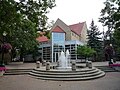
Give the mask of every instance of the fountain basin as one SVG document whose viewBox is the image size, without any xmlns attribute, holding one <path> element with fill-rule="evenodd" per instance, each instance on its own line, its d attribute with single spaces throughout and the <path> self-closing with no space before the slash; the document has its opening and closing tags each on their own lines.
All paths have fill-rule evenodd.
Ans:
<svg viewBox="0 0 120 90">
<path fill-rule="evenodd" d="M 70 68 L 72 67 L 56 67 L 57 70 L 66 70 L 64 71 L 68 70 L 67 71 L 72 69 Z"/>
</svg>

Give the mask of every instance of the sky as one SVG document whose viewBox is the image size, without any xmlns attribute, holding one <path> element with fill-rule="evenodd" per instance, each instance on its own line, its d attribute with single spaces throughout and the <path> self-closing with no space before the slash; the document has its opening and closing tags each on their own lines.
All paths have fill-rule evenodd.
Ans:
<svg viewBox="0 0 120 90">
<path fill-rule="evenodd" d="M 56 0 L 56 7 L 55 7 L 51 10 L 50 11 L 48 15 L 47 15 L 49 19 L 49 21 L 54 20 L 55 22 L 58 18 L 60 19 L 65 23 L 68 25 L 75 24 L 77 23 L 86 21 L 88 29 L 89 29 L 90 25 L 90 24 L 92 20 L 93 19 L 95 23 L 95 26 L 96 24 L 101 32 L 103 29 L 102 25 L 99 21 L 98 23 L 98 19 L 100 16 L 101 9 L 105 7 L 104 6 L 103 2 L 107 0 Z"/>
</svg>

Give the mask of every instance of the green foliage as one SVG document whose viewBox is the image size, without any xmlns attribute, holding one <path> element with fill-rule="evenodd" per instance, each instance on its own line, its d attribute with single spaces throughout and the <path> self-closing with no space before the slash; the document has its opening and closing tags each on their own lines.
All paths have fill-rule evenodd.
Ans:
<svg viewBox="0 0 120 90">
<path fill-rule="evenodd" d="M 53 26 L 55 22 L 56 21 L 52 20 L 48 23 L 47 22 L 47 27 L 49 31 Z"/>
<path fill-rule="evenodd" d="M 18 8 L 17 8 L 20 13 L 24 16 L 24 18 L 28 19 L 35 23 L 36 27 L 40 29 L 40 30 L 44 30 L 47 28 L 45 27 L 47 22 L 48 17 L 45 15 L 50 12 L 48 11 L 53 8 L 54 6 L 55 8 L 55 0 L 19 0 L 21 1 L 16 3 L 18 3 Z"/>
<path fill-rule="evenodd" d="M 88 41 L 87 45 L 94 49 L 97 53 L 101 51 L 102 47 L 102 42 L 100 37 L 101 33 L 98 29 L 96 25 L 95 25 L 93 20 L 92 20 L 90 28 L 88 31 Z"/>
<path fill-rule="evenodd" d="M 115 40 L 113 44 L 115 44 L 112 46 L 115 46 L 116 52 L 119 52 L 120 53 L 119 49 L 120 41 L 120 0 L 107 0 L 104 2 L 105 6 L 101 11 L 101 15 L 100 19 L 99 19 L 102 24 L 103 22 L 103 25 L 108 26 L 109 29 L 108 30 L 110 33 L 113 29 L 113 39 Z"/>
<path fill-rule="evenodd" d="M 116 43 L 115 42 L 116 46 L 116 52 L 120 54 L 120 29 L 118 30 L 117 28 L 114 32 L 114 39 Z"/>
<path fill-rule="evenodd" d="M 87 46 L 80 46 L 80 44 L 77 48 L 77 54 L 78 54 L 85 57 L 91 57 L 95 52 L 95 50 Z"/>
<path fill-rule="evenodd" d="M 49 40 L 51 38 L 50 31 L 51 30 L 47 30 L 46 32 L 45 30 L 45 35 Z"/>
<path fill-rule="evenodd" d="M 21 48 L 25 51 L 34 49 L 34 46 L 35 48 L 37 44 L 36 40 L 37 34 L 37 30 L 44 30 L 48 19 L 46 14 L 48 13 L 50 9 L 52 9 L 55 5 L 55 0 L 18 0 L 0 0 L 0 32 L 0 37 L 2 37 L 2 33 L 5 32 L 7 33 L 7 38 L 10 40 L 8 40 L 12 45 L 14 47 Z"/>
<path fill-rule="evenodd" d="M 11 42 L 13 45 L 14 46 L 18 48 L 22 48 L 21 47 L 25 49 L 23 50 L 32 50 L 36 47 L 34 46 L 37 46 L 36 37 L 37 39 L 37 34 L 35 28 L 35 26 L 31 21 L 27 20 L 22 20 L 20 26 L 15 28 L 19 28 L 15 30 L 14 30 L 12 35 L 11 38 Z"/>
<path fill-rule="evenodd" d="M 2 36 L 2 34 L 5 30 L 7 33 L 8 34 L 11 36 L 12 32 L 13 29 L 14 31 L 17 24 L 18 23 L 19 23 L 21 15 L 18 13 L 17 14 L 16 7 L 16 2 L 13 0 L 1 0 L 0 3 L 0 36 Z"/>
</svg>

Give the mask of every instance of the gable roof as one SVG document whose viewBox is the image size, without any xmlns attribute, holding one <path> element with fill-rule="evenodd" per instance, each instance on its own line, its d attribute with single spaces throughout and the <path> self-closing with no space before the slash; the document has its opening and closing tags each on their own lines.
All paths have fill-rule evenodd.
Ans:
<svg viewBox="0 0 120 90">
<path fill-rule="evenodd" d="M 63 29 L 58 26 L 57 26 L 51 31 L 54 32 L 65 33 Z"/>
<path fill-rule="evenodd" d="M 86 22 L 81 22 L 83 23 L 72 24 L 74 25 L 69 25 L 69 27 L 71 30 L 72 31 L 78 35 L 80 35 L 82 30 L 85 23 Z"/>
<path fill-rule="evenodd" d="M 43 36 L 39 36 L 38 38 L 35 39 L 39 42 L 47 42 L 49 40 L 46 36 L 42 35 Z"/>
<path fill-rule="evenodd" d="M 78 24 L 67 25 L 61 20 L 58 18 L 55 23 L 51 29 L 51 32 L 58 32 L 63 33 L 61 32 L 70 33 L 68 34 L 66 34 L 66 37 L 70 38 L 72 37 L 68 37 L 71 35 L 68 35 L 71 33 L 68 32 L 73 32 L 79 36 L 81 35 L 82 31 L 84 26 L 86 26 L 86 22 L 76 23 Z"/>
</svg>

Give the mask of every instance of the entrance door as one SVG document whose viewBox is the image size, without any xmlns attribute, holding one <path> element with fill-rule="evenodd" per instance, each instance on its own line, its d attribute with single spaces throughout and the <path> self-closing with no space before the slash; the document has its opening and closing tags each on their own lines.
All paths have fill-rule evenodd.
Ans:
<svg viewBox="0 0 120 90">
<path fill-rule="evenodd" d="M 55 52 L 55 62 L 57 62 L 59 57 L 59 56 L 58 52 Z"/>
</svg>

